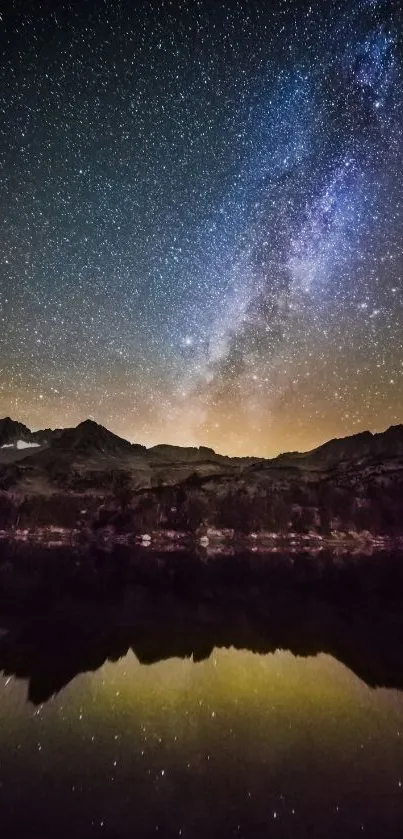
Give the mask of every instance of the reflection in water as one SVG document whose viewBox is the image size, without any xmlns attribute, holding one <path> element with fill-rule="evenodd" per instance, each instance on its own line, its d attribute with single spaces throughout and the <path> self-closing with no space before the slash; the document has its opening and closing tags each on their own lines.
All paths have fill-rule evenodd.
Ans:
<svg viewBox="0 0 403 839">
<path fill-rule="evenodd" d="M 371 690 L 342 665 L 326 655 L 303 659 L 286 652 L 264 655 L 232 650 L 215 650 L 206 661 L 195 663 L 188 659 L 172 659 L 148 666 L 141 665 L 132 652 L 116 664 L 106 663 L 94 674 L 82 674 L 51 702 L 34 710 L 24 702 L 24 689 L 19 681 L 3 679 L 1 691 L 0 806 L 7 835 L 20 836 L 189 836 L 193 837 L 266 836 L 398 836 L 397 827 L 403 826 L 403 700 L 396 691 Z"/>
<path fill-rule="evenodd" d="M 352 585 L 330 591 L 288 586 L 246 590 L 222 586 L 197 593 L 125 585 L 96 598 L 82 592 L 29 602 L 29 608 L 5 612 L 0 622 L 0 740 L 0 810 L 3 835 L 17 837 L 79 837 L 203 837 L 258 839 L 265 837 L 366 837 L 394 839 L 403 835 L 403 693 L 403 659 L 401 599 L 393 585 L 365 588 Z"/>
<path fill-rule="evenodd" d="M 239 590 L 228 588 L 208 596 L 192 596 L 134 586 L 123 588 L 100 601 L 83 597 L 65 598 L 24 610 L 23 614 L 0 617 L 3 633 L 0 637 L 0 670 L 28 681 L 28 697 L 34 704 L 41 704 L 59 691 L 79 673 L 96 670 L 107 660 L 117 661 L 132 649 L 139 662 L 146 665 L 165 659 L 188 658 L 198 661 L 209 658 L 214 648 L 233 648 L 265 654 L 286 648 L 298 656 L 312 656 L 324 651 L 343 662 L 369 686 L 403 688 L 403 615 L 399 599 L 393 603 L 382 598 L 369 599 L 360 592 L 319 597 L 316 592 L 276 589 L 262 593 L 256 590 L 241 596 Z"/>
</svg>

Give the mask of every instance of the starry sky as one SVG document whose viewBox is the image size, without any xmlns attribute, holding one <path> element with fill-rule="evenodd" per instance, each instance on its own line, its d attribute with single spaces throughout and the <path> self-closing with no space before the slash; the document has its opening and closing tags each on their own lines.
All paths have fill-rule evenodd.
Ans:
<svg viewBox="0 0 403 839">
<path fill-rule="evenodd" d="M 279 0 L 275 1 L 159 0 L 141 3 L 127 0 L 15 1 L 0 4 L 0 411 L 35 428 L 74 425 L 89 416 L 134 442 L 208 445 L 223 453 L 273 455 L 282 450 L 309 449 L 329 438 L 403 422 L 403 14 L 399 0 Z"/>
</svg>

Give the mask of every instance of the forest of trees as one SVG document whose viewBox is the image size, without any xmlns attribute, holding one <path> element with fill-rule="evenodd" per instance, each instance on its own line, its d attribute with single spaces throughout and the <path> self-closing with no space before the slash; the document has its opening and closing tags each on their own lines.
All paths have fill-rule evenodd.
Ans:
<svg viewBox="0 0 403 839">
<path fill-rule="evenodd" d="M 88 492 L 76 493 L 61 491 L 48 496 L 34 495 L 24 497 L 4 491 L 0 493 L 0 530 L 41 528 L 52 525 L 70 529 L 86 529 L 96 532 L 108 527 L 120 532 L 138 534 L 160 531 L 179 531 L 191 534 L 202 533 L 204 528 L 232 531 L 239 535 L 264 532 L 308 534 L 312 531 L 327 537 L 333 531 L 367 531 L 375 535 L 383 534 L 395 536 L 403 534 L 403 486 L 398 482 L 385 487 L 373 483 L 357 494 L 352 487 L 335 486 L 330 482 L 304 484 L 290 483 L 285 487 L 266 487 L 231 481 L 206 485 L 196 475 L 177 486 L 162 485 L 141 491 L 133 491 L 129 474 L 118 472 L 112 477 L 110 492 L 94 494 Z"/>
</svg>

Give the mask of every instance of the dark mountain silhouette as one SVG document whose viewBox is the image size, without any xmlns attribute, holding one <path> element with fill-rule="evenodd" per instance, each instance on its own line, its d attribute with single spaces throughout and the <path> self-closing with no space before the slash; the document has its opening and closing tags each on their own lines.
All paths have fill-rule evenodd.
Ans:
<svg viewBox="0 0 403 839">
<path fill-rule="evenodd" d="M 180 461 L 191 462 L 223 462 L 229 459 L 224 456 L 218 455 L 213 449 L 206 447 L 182 447 L 163 444 L 159 444 L 152 447 L 148 451 L 148 456 L 160 461 L 164 460 L 174 462 Z"/>
<path fill-rule="evenodd" d="M 29 442 L 46 443 L 56 449 L 90 455 L 98 453 L 115 455 L 127 452 L 147 455 L 148 459 L 161 462 L 194 462 L 253 465 L 259 463 L 272 468 L 277 466 L 290 465 L 298 468 L 328 466 L 348 460 L 355 461 L 361 458 L 403 456 L 403 425 L 390 426 L 385 432 L 374 433 L 367 431 L 341 438 L 335 438 L 308 452 L 286 452 L 272 459 L 267 459 L 256 457 L 231 457 L 217 453 L 211 448 L 203 446 L 197 447 L 183 447 L 166 444 L 159 444 L 147 449 L 144 445 L 130 443 L 91 419 L 84 420 L 75 427 L 63 429 L 46 429 L 33 432 L 24 424 L 7 417 L 0 420 L 0 445 L 15 443 L 19 440 Z"/>
<path fill-rule="evenodd" d="M 76 427 L 63 430 L 57 438 L 51 442 L 51 446 L 54 451 L 61 451 L 82 454 L 86 456 L 91 456 L 98 454 L 109 454 L 114 456 L 132 452 L 138 450 L 142 450 L 146 451 L 145 447 L 139 446 L 134 447 L 131 443 L 121 438 L 95 422 L 89 419 L 82 422 Z"/>
<path fill-rule="evenodd" d="M 80 517 L 77 511 L 86 510 L 88 526 L 95 528 L 109 526 L 126 532 L 175 531 L 194 533 L 211 528 L 246 534 L 264 532 L 305 534 L 311 532 L 327 537 L 333 532 L 365 532 L 374 535 L 403 536 L 403 425 L 395 425 L 380 433 L 366 432 L 330 441 L 307 453 L 290 452 L 272 459 L 225 457 L 206 447 L 184 447 L 159 445 L 149 448 L 128 442 L 92 420 L 85 420 L 76 427 L 63 430 L 32 432 L 25 426 L 6 418 L 0 422 L 0 431 L 7 447 L 0 450 L 0 529 L 16 526 L 32 529 L 40 523 L 75 528 Z M 10 444 L 22 440 L 39 444 L 39 448 L 9 449 Z"/>
<path fill-rule="evenodd" d="M 29 428 L 22 423 L 14 421 L 10 417 L 6 417 L 0 420 L 0 447 L 4 445 L 13 444 L 20 440 L 27 442 L 31 442 L 33 433 L 31 432 Z"/>
<path fill-rule="evenodd" d="M 388 457 L 403 456 L 403 425 L 390 426 L 386 431 L 374 434 L 368 431 L 342 438 L 335 438 L 310 451 L 302 453 L 297 452 L 285 453 L 276 458 L 274 462 L 285 462 L 299 466 L 329 466 L 347 461 L 356 461 L 361 458 L 378 457 Z"/>
<path fill-rule="evenodd" d="M 60 429 L 43 429 L 36 431 L 31 431 L 25 424 L 12 420 L 9 416 L 0 420 L 0 448 L 3 446 L 15 445 L 20 441 L 27 443 L 34 443 L 40 446 L 48 444 L 57 439 L 62 432 Z"/>
</svg>

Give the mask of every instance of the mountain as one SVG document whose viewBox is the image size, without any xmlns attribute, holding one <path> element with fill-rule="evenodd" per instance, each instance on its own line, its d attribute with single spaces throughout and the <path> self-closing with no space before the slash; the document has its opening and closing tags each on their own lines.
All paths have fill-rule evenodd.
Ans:
<svg viewBox="0 0 403 839">
<path fill-rule="evenodd" d="M 25 442 L 32 442 L 32 433 L 28 427 L 21 423 L 14 421 L 10 417 L 6 417 L 0 420 L 0 448 L 5 445 L 16 444 L 19 439 Z"/>
<path fill-rule="evenodd" d="M 0 439 L 4 448 L 0 448 L 0 528 L 8 529 L 14 522 L 29 529 L 43 523 L 76 528 L 84 509 L 87 525 L 95 528 L 108 526 L 128 532 L 193 532 L 211 529 L 241 533 L 316 533 L 326 537 L 332 532 L 370 531 L 374 534 L 403 535 L 403 425 L 395 425 L 378 434 L 366 432 L 330 441 L 307 453 L 289 452 L 272 459 L 225 457 L 206 447 L 184 447 L 159 445 L 149 448 L 128 442 L 92 420 L 86 420 L 74 428 L 32 432 L 22 424 L 6 418 L 0 421 Z M 30 447 L 21 449 L 22 443 Z"/>
<path fill-rule="evenodd" d="M 51 446 L 54 451 L 64 451 L 68 453 L 79 453 L 86 456 L 91 456 L 99 454 L 116 456 L 137 451 L 146 451 L 146 448 L 142 446 L 134 446 L 129 442 L 121 438 L 97 423 L 89 419 L 82 422 L 76 427 L 63 430 L 57 438 L 51 442 Z"/>
<path fill-rule="evenodd" d="M 39 446 L 44 445 L 57 438 L 62 432 L 58 429 L 53 430 L 49 429 L 45 429 L 36 431 L 32 431 L 24 424 L 13 420 L 8 416 L 0 420 L 0 450 L 3 446 L 16 447 L 21 442 L 31 445 Z"/>
<path fill-rule="evenodd" d="M 159 444 L 152 447 L 148 451 L 148 455 L 160 461 L 181 462 L 193 463 L 202 461 L 206 462 L 210 461 L 216 463 L 228 460 L 228 458 L 216 454 L 213 449 L 205 447 L 185 447 L 173 446 L 165 444 Z"/>
<path fill-rule="evenodd" d="M 336 464 L 340 465 L 345 462 L 355 462 L 361 459 L 403 456 L 403 425 L 390 426 L 386 431 L 374 434 L 369 431 L 364 432 L 342 438 L 335 438 L 308 452 L 290 452 L 282 454 L 270 461 L 273 464 L 286 464 L 295 466 L 299 468 L 313 468 L 328 467 Z"/>
<path fill-rule="evenodd" d="M 403 425 L 390 426 L 385 432 L 373 434 L 369 431 L 339 439 L 333 439 L 302 456 L 311 463 L 328 465 L 348 461 L 355 461 L 363 458 L 378 457 L 391 457 L 403 455 Z"/>
</svg>

